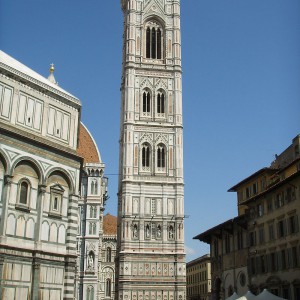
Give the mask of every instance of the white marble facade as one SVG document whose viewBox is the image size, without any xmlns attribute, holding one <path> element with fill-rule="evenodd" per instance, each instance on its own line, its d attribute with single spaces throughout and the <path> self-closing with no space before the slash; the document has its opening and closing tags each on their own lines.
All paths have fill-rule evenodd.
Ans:
<svg viewBox="0 0 300 300">
<path fill-rule="evenodd" d="M 6 54 L 0 50 L 0 237 L 0 298 L 13 300 L 24 299 L 74 299 L 74 283 L 76 256 L 77 209 L 81 159 L 76 153 L 81 104 L 78 99 L 48 80 Z"/>
<path fill-rule="evenodd" d="M 184 226 L 183 151 L 181 57 L 180 18 L 180 0 L 121 0 L 124 17 L 124 26 L 123 69 L 121 89 L 122 96 L 120 142 L 120 175 L 119 179 L 117 273 L 116 299 L 145 299 L 182 300 L 186 298 L 185 275 Z"/>
<path fill-rule="evenodd" d="M 103 299 L 100 294 L 102 289 L 101 278 L 102 261 L 103 213 L 107 197 L 107 178 L 104 177 L 104 172 L 105 166 L 101 159 L 100 153 L 96 144 L 92 136 L 85 126 L 81 123 L 80 132 L 80 140 L 84 141 L 83 146 L 79 141 L 79 147 L 78 152 L 84 159 L 83 168 L 81 174 L 81 189 L 78 208 L 78 217 L 77 248 L 77 267 L 75 287 L 76 293 L 75 299 L 86 300 L 90 300 Z"/>
</svg>

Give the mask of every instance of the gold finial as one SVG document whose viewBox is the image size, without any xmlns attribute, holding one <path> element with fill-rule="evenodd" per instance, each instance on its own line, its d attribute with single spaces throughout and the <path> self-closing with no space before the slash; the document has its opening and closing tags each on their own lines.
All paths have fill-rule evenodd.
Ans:
<svg viewBox="0 0 300 300">
<path fill-rule="evenodd" d="M 53 73 L 54 71 L 54 64 L 52 64 L 54 63 L 50 64 L 50 73 Z"/>
</svg>

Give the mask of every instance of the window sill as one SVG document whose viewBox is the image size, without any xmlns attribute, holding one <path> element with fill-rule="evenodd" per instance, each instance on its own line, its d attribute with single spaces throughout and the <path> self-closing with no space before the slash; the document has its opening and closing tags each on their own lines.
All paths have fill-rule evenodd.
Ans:
<svg viewBox="0 0 300 300">
<path fill-rule="evenodd" d="M 26 205 L 18 203 L 15 204 L 15 209 L 20 210 L 26 212 L 30 212 L 30 208 Z"/>
<path fill-rule="evenodd" d="M 49 211 L 48 216 L 53 218 L 60 219 L 62 218 L 62 215 L 60 213 L 54 212 L 50 212 Z"/>
</svg>

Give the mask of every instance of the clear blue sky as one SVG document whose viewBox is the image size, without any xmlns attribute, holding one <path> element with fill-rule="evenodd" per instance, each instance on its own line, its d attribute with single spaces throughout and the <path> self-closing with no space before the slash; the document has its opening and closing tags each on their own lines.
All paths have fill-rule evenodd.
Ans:
<svg viewBox="0 0 300 300">
<path fill-rule="evenodd" d="M 186 213 L 185 230 L 188 261 L 208 252 L 209 246 L 191 239 L 194 235 L 237 215 L 236 194 L 226 192 L 232 186 L 257 170 L 270 164 L 275 154 L 283 151 L 300 131 L 300 0 L 181 0 L 182 23 L 183 87 L 184 127 L 185 209 Z M 79 98 L 83 104 L 82 119 L 95 138 L 106 166 L 106 174 L 118 174 L 118 153 L 122 43 L 123 18 L 119 0 L 51 0 L 0 0 L 0 48 L 29 67 L 47 77 L 50 63 L 55 63 L 55 76 L 60 86 Z M 117 176 L 108 175 L 110 199 L 106 210 L 116 215 L 117 197 Z"/>
</svg>

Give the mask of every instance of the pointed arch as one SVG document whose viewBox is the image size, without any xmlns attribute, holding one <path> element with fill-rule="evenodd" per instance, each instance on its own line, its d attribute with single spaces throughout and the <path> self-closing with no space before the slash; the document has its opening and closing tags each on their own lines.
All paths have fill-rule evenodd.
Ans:
<svg viewBox="0 0 300 300">
<path fill-rule="evenodd" d="M 166 96 L 165 92 L 161 89 L 157 91 L 156 98 L 156 113 L 158 117 L 163 117 L 165 116 L 166 100 Z"/>
<path fill-rule="evenodd" d="M 145 49 L 145 57 L 149 59 L 159 59 L 159 60 L 163 58 L 163 43 L 164 45 L 163 32 L 164 32 L 162 24 L 163 22 L 158 21 L 157 18 L 151 18 L 146 21 L 145 24 L 144 28 L 145 32 L 145 43 L 144 41 Z"/>
<path fill-rule="evenodd" d="M 157 168 L 162 169 L 160 170 L 165 169 L 166 165 L 166 146 L 162 143 L 161 143 L 157 145 L 157 151 L 156 155 L 157 161 Z"/>
<path fill-rule="evenodd" d="M 151 113 L 151 94 L 150 90 L 146 89 L 144 91 L 143 89 L 142 102 L 142 112 L 147 115 Z"/>
<path fill-rule="evenodd" d="M 151 151 L 150 144 L 148 143 L 143 143 L 141 149 L 141 162 L 142 168 L 150 168 L 150 163 Z"/>
</svg>

